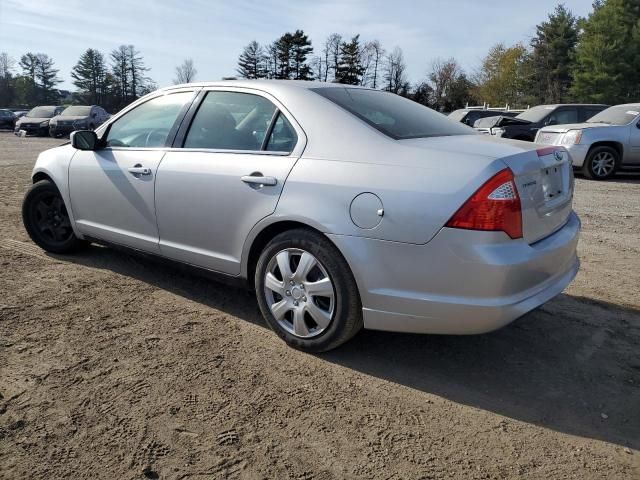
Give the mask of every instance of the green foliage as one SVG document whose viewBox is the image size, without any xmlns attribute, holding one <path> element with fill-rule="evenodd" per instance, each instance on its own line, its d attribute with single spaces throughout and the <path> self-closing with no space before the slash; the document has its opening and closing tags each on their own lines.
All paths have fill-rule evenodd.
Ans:
<svg viewBox="0 0 640 480">
<path fill-rule="evenodd" d="M 529 53 L 526 47 L 520 43 L 508 48 L 501 42 L 490 49 L 488 54 L 483 61 L 480 70 L 476 76 L 477 93 L 481 100 L 491 105 L 505 105 L 520 106 L 527 105 L 530 101 L 530 93 L 527 88 L 530 84 L 530 68 Z"/>
<path fill-rule="evenodd" d="M 107 98 L 109 85 L 107 67 L 103 54 L 97 50 L 88 48 L 81 56 L 71 73 L 74 85 L 78 88 L 77 94 L 81 102 L 91 104 L 102 105 Z"/>
<path fill-rule="evenodd" d="M 359 41 L 359 35 L 355 35 L 350 42 L 342 42 L 340 46 L 340 57 L 335 80 L 339 83 L 357 85 L 361 83 L 365 69 L 362 64 L 362 53 Z"/>
<path fill-rule="evenodd" d="M 636 101 L 640 98 L 640 0 L 607 0 L 594 5 L 594 12 L 581 25 L 583 29 L 576 51 L 576 62 L 573 71 L 574 84 L 571 90 L 574 96 L 580 100 L 615 104 Z"/>
<path fill-rule="evenodd" d="M 253 79 L 264 78 L 267 74 L 265 62 L 266 60 L 263 48 L 254 40 L 249 43 L 244 49 L 238 60 L 238 66 L 237 71 L 241 78 Z"/>
<path fill-rule="evenodd" d="M 536 35 L 531 42 L 532 51 L 530 58 L 531 81 L 530 88 L 532 99 L 535 103 L 549 104 L 566 102 L 568 100 L 569 90 L 572 81 L 571 70 L 573 66 L 575 50 L 578 38 L 577 20 L 575 16 L 562 5 L 558 5 L 552 14 L 550 14 L 547 21 L 543 22 L 536 27 Z"/>
</svg>

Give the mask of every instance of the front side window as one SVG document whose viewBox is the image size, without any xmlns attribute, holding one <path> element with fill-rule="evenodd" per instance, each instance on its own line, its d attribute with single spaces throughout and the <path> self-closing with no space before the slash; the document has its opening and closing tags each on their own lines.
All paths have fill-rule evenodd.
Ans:
<svg viewBox="0 0 640 480">
<path fill-rule="evenodd" d="M 261 150 L 264 139 L 276 111 L 275 105 L 265 98 L 257 95 L 235 92 L 212 91 L 207 93 L 194 118 L 186 137 L 184 144 L 184 148 L 196 148 L 256 151 Z"/>
<path fill-rule="evenodd" d="M 106 147 L 151 148 L 165 147 L 170 132 L 178 116 L 183 108 L 193 98 L 193 92 L 180 92 L 156 97 L 140 105 L 127 113 L 113 123 L 109 128 L 106 140 Z"/>
<path fill-rule="evenodd" d="M 392 93 L 375 90 L 353 88 L 331 87 L 312 88 L 316 93 L 331 101 L 358 118 L 384 134 L 396 140 L 415 138 L 474 134 L 475 132 L 467 126 L 413 101 Z"/>
</svg>

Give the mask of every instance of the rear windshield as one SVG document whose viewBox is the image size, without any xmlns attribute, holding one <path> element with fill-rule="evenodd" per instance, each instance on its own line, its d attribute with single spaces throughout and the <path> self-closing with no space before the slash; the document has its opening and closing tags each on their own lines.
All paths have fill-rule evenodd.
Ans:
<svg viewBox="0 0 640 480">
<path fill-rule="evenodd" d="M 90 106 L 70 106 L 63 111 L 60 115 L 63 116 L 87 116 L 90 114 L 91 108 Z"/>
<path fill-rule="evenodd" d="M 611 107 L 604 110 L 587 120 L 587 123 L 602 123 L 614 125 L 626 125 L 632 122 L 637 117 L 640 115 L 640 105 L 621 105 L 617 106 Z"/>
<path fill-rule="evenodd" d="M 54 116 L 55 111 L 56 107 L 51 107 L 46 106 L 42 107 L 36 107 L 29 111 L 26 116 L 33 118 L 50 118 Z"/>
<path fill-rule="evenodd" d="M 343 108 L 358 118 L 391 138 L 400 139 L 475 134 L 472 129 L 422 105 L 392 93 L 374 90 L 351 88 L 328 87 L 326 88 L 316 88 L 312 90 Z"/>
</svg>

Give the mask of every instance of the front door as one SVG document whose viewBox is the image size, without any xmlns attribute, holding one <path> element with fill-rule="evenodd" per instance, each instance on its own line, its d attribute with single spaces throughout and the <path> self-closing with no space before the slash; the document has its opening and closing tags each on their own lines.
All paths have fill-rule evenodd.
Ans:
<svg viewBox="0 0 640 480">
<path fill-rule="evenodd" d="M 91 237 L 155 253 L 159 250 L 154 200 L 157 171 L 179 119 L 194 96 L 190 90 L 158 96 L 136 107 L 114 121 L 105 132 L 104 148 L 96 151 L 78 151 L 72 159 L 69 170 L 69 185 L 72 210 L 80 232 Z"/>
<path fill-rule="evenodd" d="M 168 151 L 159 168 L 156 184 L 156 206 L 161 252 L 164 256 L 213 270 L 233 275 L 239 274 L 241 254 L 245 239 L 253 226 L 274 211 L 286 178 L 301 152 L 304 144 L 302 131 L 280 111 L 272 101 L 264 96 L 245 92 L 211 90 L 204 98 L 186 134 L 183 146 Z"/>
</svg>

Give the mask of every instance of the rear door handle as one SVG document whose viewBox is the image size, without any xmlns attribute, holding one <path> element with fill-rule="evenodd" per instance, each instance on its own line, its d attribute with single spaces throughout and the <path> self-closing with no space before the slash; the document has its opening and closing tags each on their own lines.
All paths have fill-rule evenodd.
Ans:
<svg viewBox="0 0 640 480">
<path fill-rule="evenodd" d="M 151 169 L 142 166 L 138 164 L 133 167 L 128 168 L 129 172 L 135 175 L 150 175 L 151 173 Z"/>
<path fill-rule="evenodd" d="M 244 183 L 258 185 L 271 186 L 275 186 L 277 183 L 277 178 L 273 177 L 258 175 L 248 175 L 240 177 Z"/>
</svg>

